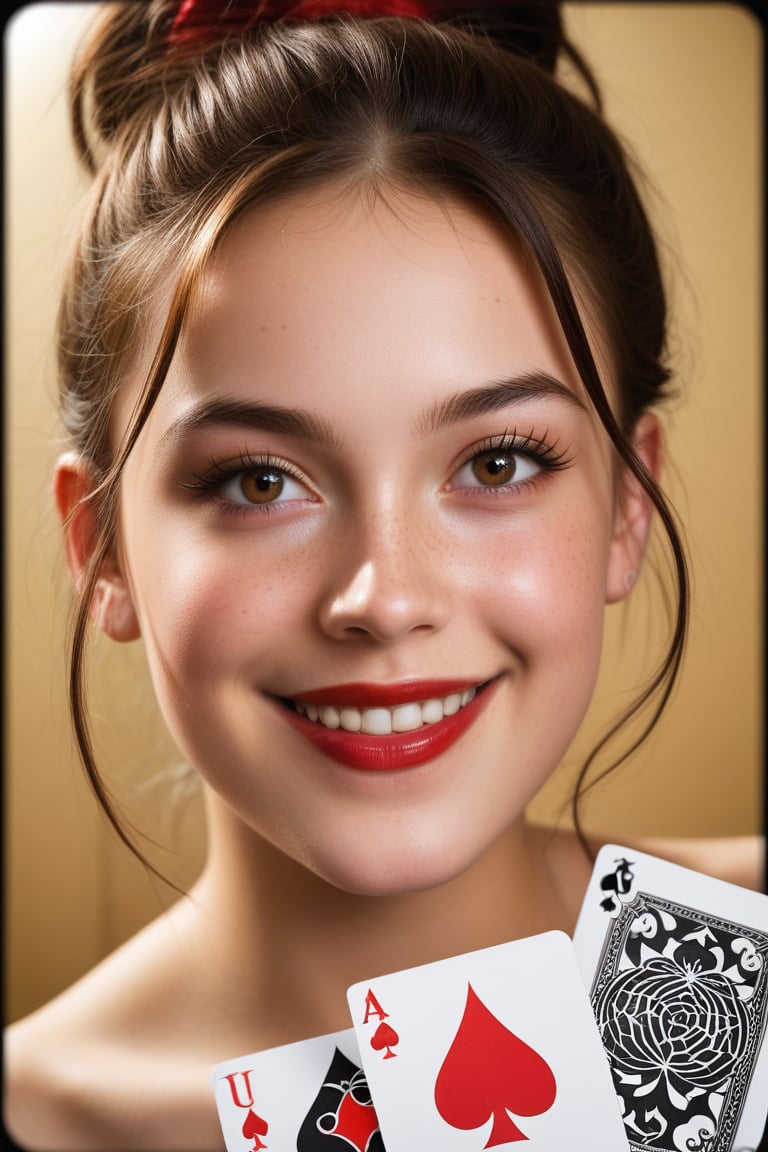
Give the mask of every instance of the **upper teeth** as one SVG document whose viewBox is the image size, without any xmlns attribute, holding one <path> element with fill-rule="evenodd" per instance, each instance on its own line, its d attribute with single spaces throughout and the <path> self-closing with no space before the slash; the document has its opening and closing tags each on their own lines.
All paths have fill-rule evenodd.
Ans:
<svg viewBox="0 0 768 1152">
<path fill-rule="evenodd" d="M 300 701 L 294 701 L 297 712 L 331 729 L 341 728 L 347 731 L 375 735 L 388 735 L 392 733 L 412 731 L 437 722 L 455 713 L 474 698 L 477 690 L 473 687 L 461 693 L 454 693 L 442 698 L 436 698 L 421 702 L 415 702 L 391 708 L 379 707 L 359 709 L 351 706 L 340 706 L 305 704 Z"/>
</svg>

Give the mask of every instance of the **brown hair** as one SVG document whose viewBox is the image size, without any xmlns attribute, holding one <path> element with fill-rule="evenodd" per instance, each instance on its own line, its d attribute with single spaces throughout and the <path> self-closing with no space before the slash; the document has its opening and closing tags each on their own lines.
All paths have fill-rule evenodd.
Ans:
<svg viewBox="0 0 768 1152">
<path fill-rule="evenodd" d="M 600 775 L 618 765 L 645 740 L 666 704 L 680 668 L 686 630 L 688 583 L 682 538 L 665 497 L 631 446 L 630 435 L 640 415 L 667 393 L 665 294 L 654 240 L 624 148 L 601 115 L 597 86 L 586 64 L 565 38 L 557 4 L 462 10 L 448 0 L 433 20 L 337 17 L 308 22 L 263 21 L 200 46 L 169 47 L 168 32 L 178 4 L 164 0 L 137 3 L 107 4 L 82 48 L 71 77 L 72 124 L 80 157 L 94 177 L 93 191 L 71 261 L 59 315 L 60 400 L 65 427 L 92 470 L 99 536 L 74 616 L 70 664 L 70 694 L 75 733 L 89 780 L 119 836 L 139 855 L 99 774 L 89 729 L 83 684 L 88 612 L 100 570 L 115 544 L 120 472 L 159 393 L 204 265 L 236 215 L 249 206 L 325 182 L 367 184 L 375 193 L 394 186 L 457 194 L 493 216 L 542 272 L 582 382 L 620 459 L 628 466 L 655 506 L 667 540 L 675 577 L 677 608 L 667 649 L 650 681 L 589 756 L 579 776 L 573 808 L 577 831 L 584 844 L 578 806 L 593 759 L 633 715 L 648 711 L 639 735 Z M 131 425 L 116 453 L 109 448 L 108 423 L 112 401 L 141 338 L 144 305 L 166 273 L 173 273 L 175 292 Z M 576 302 L 577 290 L 597 320 L 611 353 L 619 395 L 617 414 L 609 405 Z M 584 100 L 555 79 L 556 62 L 567 54 L 591 96 Z"/>
</svg>

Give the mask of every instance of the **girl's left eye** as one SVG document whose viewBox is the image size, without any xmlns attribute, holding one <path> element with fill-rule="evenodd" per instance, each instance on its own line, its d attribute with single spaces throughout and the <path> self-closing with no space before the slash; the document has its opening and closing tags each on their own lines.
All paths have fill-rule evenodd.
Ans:
<svg viewBox="0 0 768 1152">
<path fill-rule="evenodd" d="M 234 474 L 219 485 L 219 496 L 226 502 L 243 507 L 252 506 L 267 506 L 278 502 L 282 503 L 311 498 L 311 493 L 303 483 L 280 468 L 270 465 L 261 465 L 244 469 Z"/>
<path fill-rule="evenodd" d="M 529 455 L 507 448 L 491 448 L 479 452 L 459 468 L 450 482 L 450 489 L 491 488 L 500 488 L 517 486 L 536 476 L 545 465 Z"/>
</svg>

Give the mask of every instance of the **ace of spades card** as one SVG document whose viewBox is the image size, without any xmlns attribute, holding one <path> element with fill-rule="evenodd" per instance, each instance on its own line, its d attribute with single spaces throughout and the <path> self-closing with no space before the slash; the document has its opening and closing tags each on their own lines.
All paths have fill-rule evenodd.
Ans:
<svg viewBox="0 0 768 1152">
<path fill-rule="evenodd" d="M 574 935 L 574 945 L 612 1071 L 632 1152 L 750 1152 L 759 1148 L 768 1110 L 768 1046 L 765 1039 L 768 1016 L 768 897 L 621 846 L 607 845 L 599 851 Z"/>
<path fill-rule="evenodd" d="M 348 989 L 348 1000 L 364 1067 L 375 1103 L 387 1152 L 412 1152 L 423 1149 L 468 1152 L 524 1146 L 534 1152 L 550 1152 L 562 1148 L 588 1148 L 592 1152 L 620 1152 L 628 1147 L 610 1073 L 570 939 L 563 933 L 554 931 L 360 982 Z"/>
<path fill-rule="evenodd" d="M 217 1064 L 211 1078 L 227 1152 L 368 1152 L 385 1152 L 376 1115 L 359 1057 L 354 1030 L 350 1029 L 274 1048 Z"/>
</svg>

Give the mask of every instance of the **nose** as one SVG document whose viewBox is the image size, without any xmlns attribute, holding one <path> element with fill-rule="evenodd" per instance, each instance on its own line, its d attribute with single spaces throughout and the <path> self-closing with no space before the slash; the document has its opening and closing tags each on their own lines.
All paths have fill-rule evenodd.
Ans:
<svg viewBox="0 0 768 1152">
<path fill-rule="evenodd" d="M 372 536 L 350 540 L 347 548 L 340 552 L 332 586 L 320 609 L 320 624 L 326 633 L 336 639 L 364 637 L 383 643 L 392 643 L 411 633 L 436 631 L 444 626 L 448 615 L 448 601 L 444 580 L 437 560 L 424 539 L 416 540 L 414 531 L 403 533 L 393 527 L 387 531 L 380 529 Z"/>
</svg>

